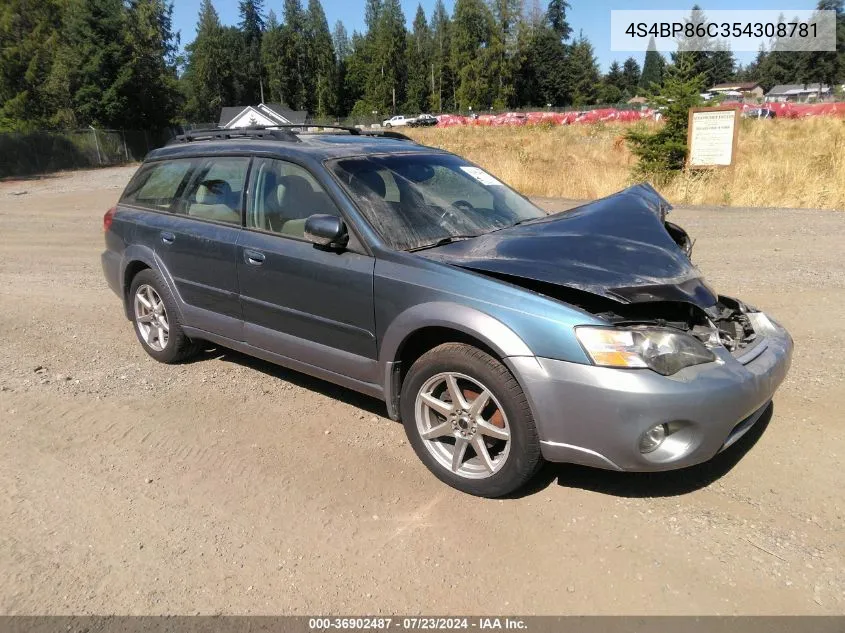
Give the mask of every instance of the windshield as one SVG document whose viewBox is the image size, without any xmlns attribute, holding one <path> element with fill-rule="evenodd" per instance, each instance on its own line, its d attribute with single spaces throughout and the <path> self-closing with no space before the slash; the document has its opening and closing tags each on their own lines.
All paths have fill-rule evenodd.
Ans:
<svg viewBox="0 0 845 633">
<path fill-rule="evenodd" d="M 329 166 L 345 186 L 366 218 L 389 246 L 397 250 L 412 250 L 427 247 L 457 239 L 473 237 L 545 216 L 544 212 L 485 171 L 453 155 L 443 154 L 405 154 L 396 155 L 347 158 L 330 162 Z"/>
</svg>

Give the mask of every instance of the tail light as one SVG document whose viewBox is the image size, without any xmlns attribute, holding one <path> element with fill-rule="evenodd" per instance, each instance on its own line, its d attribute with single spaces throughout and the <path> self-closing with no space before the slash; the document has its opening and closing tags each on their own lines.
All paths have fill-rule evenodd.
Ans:
<svg viewBox="0 0 845 633">
<path fill-rule="evenodd" d="M 103 218 L 103 228 L 104 232 L 108 232 L 112 224 L 117 207 L 113 207 L 106 212 Z"/>
</svg>

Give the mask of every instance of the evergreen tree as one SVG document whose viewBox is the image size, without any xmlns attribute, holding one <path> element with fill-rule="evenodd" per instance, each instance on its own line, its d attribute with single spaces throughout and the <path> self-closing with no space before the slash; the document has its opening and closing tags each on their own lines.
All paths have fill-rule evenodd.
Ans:
<svg viewBox="0 0 845 633">
<path fill-rule="evenodd" d="M 186 77 L 189 94 L 186 109 L 189 119 L 198 122 L 207 122 L 216 121 L 221 108 L 227 104 L 224 83 L 224 67 L 226 56 L 223 27 L 219 21 L 219 17 L 210 0 L 203 0 L 200 10 L 196 38 L 187 48 L 188 56 L 188 66 L 186 70 Z"/>
<path fill-rule="evenodd" d="M 351 110 L 354 104 L 355 99 L 350 100 L 350 96 L 346 88 L 346 82 L 348 62 L 353 52 L 352 45 L 350 41 L 346 30 L 342 22 L 339 19 L 335 24 L 332 34 L 332 40 L 335 52 L 337 62 L 335 92 L 335 110 L 338 117 L 346 117 Z"/>
<path fill-rule="evenodd" d="M 405 84 L 407 73 L 405 51 L 406 39 L 405 19 L 401 7 L 400 0 L 384 0 L 380 12 L 372 44 L 373 55 L 367 83 L 366 100 L 379 114 L 396 113 L 398 107 L 404 102 Z"/>
<path fill-rule="evenodd" d="M 693 58 L 681 56 L 676 64 L 667 69 L 663 85 L 659 92 L 651 97 L 650 104 L 662 112 L 664 124 L 654 132 L 639 126 L 629 131 L 626 135 L 631 150 L 639 159 L 635 172 L 635 176 L 652 179 L 657 184 L 662 184 L 675 172 L 684 168 L 687 154 L 688 113 L 690 108 L 701 105 L 702 101 L 700 94 L 704 88 L 705 77 L 703 73 L 696 73 Z"/>
<path fill-rule="evenodd" d="M 242 62 L 247 56 L 246 43 L 242 33 L 237 26 L 223 26 L 222 31 L 222 61 L 221 73 L 224 105 L 256 105 L 261 96 L 257 94 L 258 84 L 249 74 L 247 66 Z M 256 91 L 253 95 L 251 83 L 254 83 Z"/>
<path fill-rule="evenodd" d="M 566 10 L 570 8 L 569 3 L 564 0 L 550 0 L 546 16 L 546 20 L 553 31 L 557 34 L 560 39 L 564 41 L 568 39 L 572 30 L 566 19 Z"/>
<path fill-rule="evenodd" d="M 520 32 L 520 67 L 516 77 L 516 97 L 519 104 L 544 107 L 548 105 L 557 106 L 569 105 L 572 99 L 571 76 L 568 66 L 568 48 L 562 41 L 558 33 L 546 22 L 542 20 L 538 23 L 532 18 L 523 22 Z"/>
<path fill-rule="evenodd" d="M 623 68 L 623 82 L 620 88 L 625 96 L 631 97 L 636 95 L 638 86 L 641 78 L 641 70 L 639 65 L 635 58 L 630 57 L 625 60 Z"/>
<path fill-rule="evenodd" d="M 621 64 L 614 60 L 608 70 L 601 83 L 599 90 L 598 99 L 601 103 L 608 104 L 616 103 L 620 102 L 623 98 L 626 85 Z"/>
<path fill-rule="evenodd" d="M 730 49 L 725 44 L 717 43 L 710 55 L 709 62 L 706 73 L 706 79 L 707 83 L 705 89 L 720 83 L 724 83 L 729 81 L 736 75 L 736 64 L 734 56 Z"/>
<path fill-rule="evenodd" d="M 279 81 L 281 88 L 282 102 L 294 109 L 306 109 L 309 101 L 307 82 L 310 70 L 305 37 L 305 16 L 300 0 L 284 0 L 284 22 L 281 35 L 281 62 L 279 66 Z"/>
<path fill-rule="evenodd" d="M 754 60 L 744 67 L 738 68 L 736 74 L 738 81 L 749 82 L 758 82 L 760 79 L 760 69 L 767 55 L 764 45 L 761 45 Z"/>
<path fill-rule="evenodd" d="M 604 83 L 607 85 L 614 86 L 622 92 L 626 86 L 625 79 L 622 68 L 618 61 L 614 60 L 611 64 L 607 73 L 604 78 Z"/>
<path fill-rule="evenodd" d="M 421 4 L 419 3 L 413 24 L 413 31 L 409 36 L 407 48 L 407 63 L 408 71 L 406 104 L 405 108 L 409 113 L 417 114 L 427 109 L 430 102 L 433 67 L 431 63 L 432 57 L 431 51 L 432 47 L 431 37 L 426 17 Z"/>
<path fill-rule="evenodd" d="M 800 75 L 803 83 L 821 83 L 829 85 L 832 91 L 836 84 L 845 78 L 845 0 L 820 0 L 817 7 L 818 10 L 833 10 L 836 15 L 836 51 L 809 51 L 801 54 Z"/>
<path fill-rule="evenodd" d="M 654 84 L 659 86 L 662 85 L 666 62 L 662 55 L 657 51 L 655 39 L 651 36 L 647 49 L 643 67 L 643 71 L 640 78 L 639 87 L 641 91 L 650 92 Z"/>
<path fill-rule="evenodd" d="M 351 47 L 351 53 L 346 60 L 346 70 L 343 89 L 347 111 L 357 117 L 370 118 L 373 106 L 366 101 L 365 96 L 368 79 L 372 64 L 372 44 L 368 37 L 354 31 L 350 41 Z"/>
<path fill-rule="evenodd" d="M 127 5 L 128 17 L 125 30 L 125 45 L 128 53 L 114 86 L 124 106 L 120 115 L 113 122 L 122 128 L 148 129 L 152 130 L 165 127 L 175 118 L 180 105 L 176 68 L 176 56 L 179 38 L 172 30 L 172 19 L 173 5 L 162 0 L 130 0 Z"/>
<path fill-rule="evenodd" d="M 430 23 L 432 46 L 431 62 L 433 69 L 431 75 L 432 81 L 430 101 L 430 109 L 437 112 L 454 109 L 453 93 L 453 76 L 450 63 L 451 39 L 451 22 L 442 0 L 436 0 Z"/>
<path fill-rule="evenodd" d="M 456 106 L 459 111 L 479 111 L 491 108 L 497 95 L 494 89 L 494 79 L 497 69 L 493 58 L 498 49 L 493 16 L 488 6 L 481 0 L 456 0 L 451 36 L 451 62 L 456 82 Z"/>
<path fill-rule="evenodd" d="M 122 0 L 69 0 L 65 6 L 65 10 L 60 44 L 55 53 L 55 60 L 48 83 L 52 98 L 56 102 L 59 112 L 56 123 L 72 126 L 110 126 L 118 123 L 127 104 L 117 82 L 126 58 L 124 39 L 126 20 Z"/>
<path fill-rule="evenodd" d="M 57 0 L 44 0 L 32 3 L 27 0 L 5 0 L 0 6 L 0 131 L 35 128 L 48 125 L 55 119 L 56 105 L 47 85 L 54 63 L 54 54 L 59 42 L 63 5 Z"/>
<path fill-rule="evenodd" d="M 760 84 L 767 93 L 774 85 L 794 83 L 801 74 L 802 58 L 801 54 L 790 49 L 788 38 L 776 38 L 772 43 L 770 52 L 762 59 L 758 70 Z M 782 14 L 779 22 L 785 21 Z"/>
<path fill-rule="evenodd" d="M 572 83 L 572 103 L 576 106 L 595 104 L 599 93 L 600 73 L 592 45 L 582 34 L 573 44 L 569 58 L 568 65 Z"/>
<path fill-rule="evenodd" d="M 265 27 L 265 20 L 263 14 L 263 0 L 239 0 L 240 21 L 239 25 L 243 40 L 244 56 L 237 64 L 236 68 L 242 69 L 243 97 L 245 104 L 256 105 L 261 101 L 261 89 L 264 77 L 261 55 L 261 43 Z"/>
<path fill-rule="evenodd" d="M 318 117 L 323 118 L 336 111 L 336 62 L 333 43 L 324 11 L 319 0 L 309 0 L 308 8 L 305 20 L 309 64 L 312 71 L 310 79 L 314 89 L 309 86 L 308 110 L 315 113 Z"/>
<path fill-rule="evenodd" d="M 262 37 L 261 48 L 262 74 L 268 79 L 265 88 L 265 101 L 270 102 L 277 101 L 284 102 L 282 79 L 284 72 L 282 68 L 284 49 L 284 39 L 283 30 L 277 19 L 275 12 L 271 10 L 268 15 L 264 33 Z"/>
<path fill-rule="evenodd" d="M 379 20 L 383 6 L 383 0 L 365 0 L 365 23 L 368 35 L 374 34 L 377 29 Z"/>
<path fill-rule="evenodd" d="M 671 54 L 673 64 L 677 66 L 684 60 L 691 66 L 695 74 L 704 74 L 705 88 L 712 85 L 710 75 L 712 50 L 715 44 L 714 40 L 707 35 L 701 36 L 697 34 L 690 37 L 685 34 L 678 38 L 677 51 Z M 698 4 L 692 6 L 690 17 L 686 20 L 686 24 L 703 25 L 708 24 L 706 16 Z"/>
</svg>

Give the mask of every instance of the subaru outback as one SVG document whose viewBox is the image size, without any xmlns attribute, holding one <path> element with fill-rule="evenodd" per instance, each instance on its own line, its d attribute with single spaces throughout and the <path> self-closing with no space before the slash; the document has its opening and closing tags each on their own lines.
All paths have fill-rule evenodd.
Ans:
<svg viewBox="0 0 845 633">
<path fill-rule="evenodd" d="M 566 212 L 547 214 L 487 171 L 453 154 L 419 145 L 397 133 L 323 128 L 316 132 L 293 128 L 214 131 L 182 136 L 149 154 L 104 220 L 106 249 L 101 258 L 106 280 L 120 299 L 144 351 L 164 364 L 185 361 L 205 342 L 234 349 L 384 400 L 389 417 L 401 421 L 417 457 L 443 482 L 468 493 L 490 497 L 508 494 L 526 483 L 545 460 L 623 471 L 667 471 L 707 461 L 735 442 L 759 420 L 790 367 L 792 338 L 773 318 L 739 300 L 715 293 L 690 261 L 691 241 L 684 229 L 666 219 L 671 206 L 646 183 Z"/>
</svg>

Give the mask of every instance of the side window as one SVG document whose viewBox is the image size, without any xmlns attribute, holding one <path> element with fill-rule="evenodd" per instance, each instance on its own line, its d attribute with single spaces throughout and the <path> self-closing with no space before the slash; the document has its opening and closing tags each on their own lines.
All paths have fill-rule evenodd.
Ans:
<svg viewBox="0 0 845 633">
<path fill-rule="evenodd" d="M 304 237 L 305 222 L 308 217 L 315 214 L 341 215 L 334 203 L 316 179 L 305 169 L 295 164 L 275 159 L 263 159 L 254 164 L 251 192 L 251 198 L 247 211 L 247 227 L 259 229 L 300 238 Z"/>
<path fill-rule="evenodd" d="M 181 212 L 196 218 L 241 225 L 241 202 L 250 158 L 221 157 L 221 158 L 204 159 L 196 171 L 183 198 Z"/>
<path fill-rule="evenodd" d="M 136 175 L 131 181 L 124 192 L 121 202 L 161 211 L 169 211 L 175 199 L 179 197 L 185 181 L 194 162 L 190 159 L 173 160 L 149 163 L 142 166 Z"/>
</svg>

